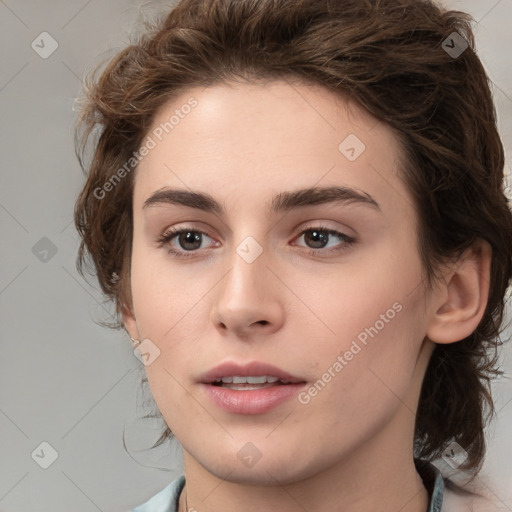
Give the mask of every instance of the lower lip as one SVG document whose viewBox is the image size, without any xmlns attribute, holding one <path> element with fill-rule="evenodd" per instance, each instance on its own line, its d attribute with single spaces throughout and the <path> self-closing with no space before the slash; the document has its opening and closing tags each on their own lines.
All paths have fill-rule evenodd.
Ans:
<svg viewBox="0 0 512 512">
<path fill-rule="evenodd" d="M 306 383 L 296 383 L 294 384 L 286 384 L 258 389 L 248 390 L 235 390 L 220 386 L 216 386 L 209 384 L 202 384 L 207 394 L 216 405 L 228 412 L 242 414 L 261 414 L 266 412 L 295 396 Z"/>
</svg>

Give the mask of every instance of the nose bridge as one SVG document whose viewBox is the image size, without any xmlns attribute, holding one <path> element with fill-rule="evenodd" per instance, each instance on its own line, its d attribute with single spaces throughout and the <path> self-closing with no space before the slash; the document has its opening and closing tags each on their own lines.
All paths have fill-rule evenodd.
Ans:
<svg viewBox="0 0 512 512">
<path fill-rule="evenodd" d="M 277 328 L 281 321 L 282 311 L 276 292 L 276 287 L 271 284 L 268 278 L 275 279 L 272 273 L 268 271 L 269 255 L 262 244 L 251 236 L 246 236 L 239 244 L 233 247 L 233 252 L 230 259 L 230 270 L 226 276 L 223 285 L 219 288 L 212 311 L 213 315 L 212 320 L 216 325 L 245 335 L 256 326 L 267 326 L 267 329 Z"/>
<path fill-rule="evenodd" d="M 225 296 L 224 299 L 230 307 L 243 306 L 249 307 L 253 301 L 265 298 L 260 294 L 265 285 L 267 268 L 266 270 L 267 255 L 262 245 L 253 236 L 246 236 L 239 244 L 235 246 L 231 259 L 231 270 L 227 277 L 227 281 L 223 290 Z"/>
</svg>

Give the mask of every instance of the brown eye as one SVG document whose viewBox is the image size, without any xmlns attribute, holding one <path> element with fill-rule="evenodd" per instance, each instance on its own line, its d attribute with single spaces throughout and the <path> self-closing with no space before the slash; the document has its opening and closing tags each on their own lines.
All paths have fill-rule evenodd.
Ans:
<svg viewBox="0 0 512 512">
<path fill-rule="evenodd" d="M 310 254 L 315 255 L 322 255 L 345 250 L 352 246 L 357 241 L 353 238 L 340 232 L 322 226 L 318 226 L 303 230 L 297 240 L 304 238 L 305 247 L 310 248 L 311 249 Z"/>
<path fill-rule="evenodd" d="M 159 247 L 165 247 L 168 252 L 177 258 L 188 258 L 196 255 L 196 252 L 203 248 L 201 247 L 206 238 L 212 240 L 213 244 L 216 244 L 210 236 L 202 231 L 185 227 L 183 228 L 173 228 L 163 234 L 156 240 Z"/>
<path fill-rule="evenodd" d="M 202 233 L 195 231 L 182 231 L 176 236 L 180 247 L 185 250 L 196 250 L 200 248 L 202 240 Z"/>
<path fill-rule="evenodd" d="M 323 231 L 318 230 L 314 229 L 315 230 L 308 230 L 304 232 L 304 238 L 307 243 L 313 246 L 307 245 L 313 248 L 323 248 L 327 245 L 330 234 Z"/>
</svg>

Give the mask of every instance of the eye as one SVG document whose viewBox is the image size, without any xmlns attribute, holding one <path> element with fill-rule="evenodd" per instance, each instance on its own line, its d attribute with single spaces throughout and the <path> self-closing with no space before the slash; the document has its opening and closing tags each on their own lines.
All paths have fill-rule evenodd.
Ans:
<svg viewBox="0 0 512 512">
<path fill-rule="evenodd" d="M 180 228 L 171 228 L 164 233 L 156 240 L 159 247 L 165 247 L 168 252 L 177 258 L 190 258 L 196 255 L 200 250 L 205 248 L 204 243 L 206 238 L 213 241 L 213 246 L 219 246 L 218 242 L 214 241 L 208 234 L 203 231 L 191 228 L 184 227 Z M 312 226 L 302 231 L 299 236 L 294 240 L 304 239 L 306 246 L 312 250 L 308 251 L 309 255 L 321 256 L 327 254 L 344 251 L 351 247 L 356 241 L 356 239 L 338 231 L 322 226 Z"/>
<path fill-rule="evenodd" d="M 303 237 L 307 247 L 313 250 L 308 253 L 314 255 L 346 250 L 356 242 L 355 238 L 351 237 L 340 232 L 323 226 L 316 226 L 314 227 L 309 227 L 301 232 L 297 240 Z M 335 242 L 338 238 L 338 244 L 335 243 L 330 245 L 331 241 Z M 322 250 L 326 248 L 327 246 L 328 250 Z M 340 239 L 343 243 L 339 243 Z"/>
<path fill-rule="evenodd" d="M 197 250 L 204 248 L 202 245 L 205 237 L 212 239 L 204 232 L 199 230 L 183 227 L 185 228 L 171 228 L 158 238 L 157 241 L 159 247 L 166 247 L 169 253 L 173 254 L 176 258 L 188 258 L 195 255 Z"/>
</svg>

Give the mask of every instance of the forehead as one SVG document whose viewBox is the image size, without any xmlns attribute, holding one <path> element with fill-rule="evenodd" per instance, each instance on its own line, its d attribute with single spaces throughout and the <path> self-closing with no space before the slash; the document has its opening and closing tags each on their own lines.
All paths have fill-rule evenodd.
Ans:
<svg viewBox="0 0 512 512">
<path fill-rule="evenodd" d="M 229 83 L 188 89 L 167 103 L 157 112 L 147 136 L 152 148 L 140 162 L 136 172 L 134 204 L 140 206 L 147 197 L 163 187 L 209 191 L 223 202 L 249 206 L 251 200 L 259 203 L 284 190 L 315 186 L 343 185 L 366 191 L 385 206 L 401 209 L 403 215 L 411 206 L 408 193 L 397 174 L 401 154 L 398 141 L 393 131 L 355 103 L 322 87 L 281 81 L 267 83 Z"/>
</svg>

